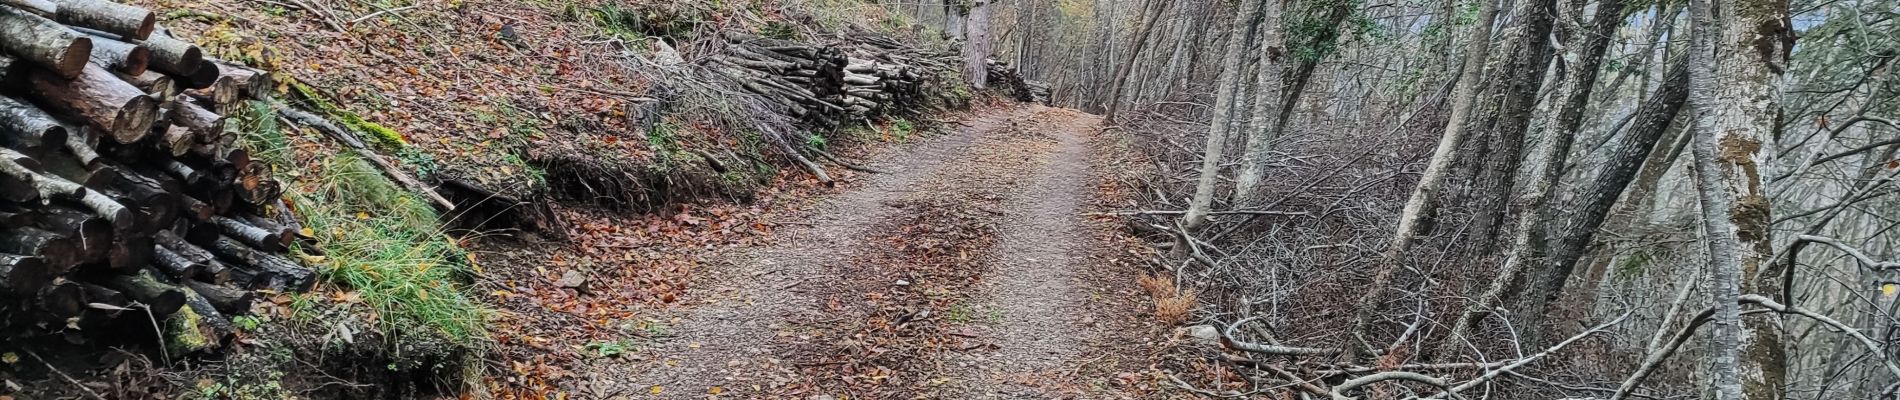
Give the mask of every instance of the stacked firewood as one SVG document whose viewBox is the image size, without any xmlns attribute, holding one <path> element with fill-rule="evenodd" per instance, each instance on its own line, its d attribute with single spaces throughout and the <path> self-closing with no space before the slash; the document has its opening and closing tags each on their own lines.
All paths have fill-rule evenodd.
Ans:
<svg viewBox="0 0 1900 400">
<path fill-rule="evenodd" d="M 987 82 L 991 87 L 1005 90 L 1013 99 L 1023 102 L 1033 102 L 1047 105 L 1049 101 L 1050 90 L 1048 84 L 1025 79 L 1018 69 L 1005 62 L 994 59 L 986 59 L 987 71 Z"/>
<path fill-rule="evenodd" d="M 736 81 L 748 91 L 759 95 L 772 103 L 774 107 L 796 118 L 802 123 L 825 129 L 835 128 L 844 120 L 847 110 L 842 104 L 845 77 L 843 72 L 848 60 L 835 48 L 734 33 L 725 35 L 728 44 L 724 53 L 710 57 L 710 61 L 716 64 L 714 70 Z"/>
<path fill-rule="evenodd" d="M 313 271 L 285 255 L 292 244 L 305 239 L 297 222 L 282 210 L 282 189 L 268 168 L 236 145 L 236 126 L 224 116 L 268 95 L 274 85 L 268 73 L 207 58 L 199 48 L 156 27 L 153 11 L 103 0 L 0 0 L 0 292 L 13 299 L 0 306 L 11 315 L 3 321 L 12 334 L 63 332 L 75 340 L 110 334 L 114 326 L 152 326 L 149 315 L 166 327 L 167 342 L 191 352 L 216 347 L 233 332 L 230 317 L 249 312 L 253 290 L 304 290 L 316 283 Z"/>
<path fill-rule="evenodd" d="M 847 91 L 875 96 L 882 108 L 873 108 L 874 115 L 898 115 L 925 110 L 936 96 L 943 96 L 946 89 L 931 86 L 938 77 L 958 74 L 957 55 L 949 53 L 935 52 L 913 46 L 887 36 L 859 32 L 845 38 L 851 57 L 847 73 L 867 75 L 869 79 L 855 79 L 859 81 L 871 80 L 875 83 Z M 850 76 L 846 82 L 855 81 Z"/>
<path fill-rule="evenodd" d="M 954 73 L 954 56 L 928 53 L 883 36 L 855 35 L 840 45 L 818 45 L 740 34 L 727 34 L 725 52 L 708 58 L 720 73 L 734 79 L 748 91 L 762 96 L 806 127 L 825 130 L 837 128 L 845 123 L 919 111 L 926 106 L 929 82 L 944 72 Z"/>
</svg>

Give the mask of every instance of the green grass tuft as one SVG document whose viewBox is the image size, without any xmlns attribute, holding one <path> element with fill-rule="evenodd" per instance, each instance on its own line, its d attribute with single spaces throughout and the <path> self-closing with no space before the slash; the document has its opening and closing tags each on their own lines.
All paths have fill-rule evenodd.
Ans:
<svg viewBox="0 0 1900 400">
<path fill-rule="evenodd" d="M 299 171 L 284 195 L 311 233 L 319 238 L 317 246 L 323 257 L 308 257 L 328 281 L 344 285 L 354 292 L 358 304 L 371 308 L 383 330 L 399 337 L 415 334 L 441 338 L 461 347 L 478 348 L 486 345 L 488 334 L 484 326 L 489 311 L 464 294 L 459 284 L 472 268 L 468 255 L 437 227 L 439 215 L 428 203 L 389 180 L 375 166 L 351 152 L 326 153 L 303 162 L 292 146 L 292 137 L 278 124 L 270 105 L 256 101 L 233 115 L 242 143 L 259 160 L 273 165 L 279 171 Z M 291 308 L 300 310 L 319 305 L 302 298 Z M 298 318 L 319 314 L 298 312 Z M 313 134 L 305 139 L 322 138 Z M 398 149 L 398 155 L 410 154 Z"/>
<path fill-rule="evenodd" d="M 303 215 L 306 226 L 322 239 L 319 246 L 325 253 L 323 271 L 329 280 L 352 287 L 362 302 L 373 309 L 390 330 L 421 328 L 433 331 L 458 344 L 474 346 L 486 340 L 485 322 L 488 312 L 463 293 L 456 283 L 471 270 L 466 253 L 436 228 L 437 214 L 425 201 L 393 184 L 369 163 L 347 153 L 322 162 L 310 176 L 321 177 L 289 196 Z"/>
</svg>

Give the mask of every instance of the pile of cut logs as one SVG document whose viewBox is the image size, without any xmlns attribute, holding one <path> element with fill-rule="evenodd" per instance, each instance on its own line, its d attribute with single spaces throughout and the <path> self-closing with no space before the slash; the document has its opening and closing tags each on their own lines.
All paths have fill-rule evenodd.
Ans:
<svg viewBox="0 0 1900 400">
<path fill-rule="evenodd" d="M 836 128 L 846 123 L 917 112 L 928 106 L 931 83 L 939 74 L 956 72 L 954 55 L 934 54 L 883 36 L 864 34 L 852 35 L 841 45 L 817 45 L 743 34 L 727 34 L 725 52 L 708 58 L 716 71 L 735 80 L 748 91 L 762 96 L 806 127 L 827 130 Z"/>
<path fill-rule="evenodd" d="M 991 87 L 1006 90 L 1014 100 L 1025 102 L 1033 102 L 1048 105 L 1050 97 L 1050 86 L 1043 82 L 1028 80 L 1022 77 L 1019 70 L 1005 62 L 994 59 L 986 59 L 987 71 L 987 82 Z"/>
<path fill-rule="evenodd" d="M 118 327 L 148 331 L 158 322 L 174 354 L 218 348 L 232 331 L 231 316 L 250 312 L 253 290 L 305 290 L 316 282 L 313 271 L 285 255 L 293 244 L 308 239 L 281 203 L 282 189 L 267 167 L 237 146 L 236 122 L 228 123 L 224 114 L 245 109 L 252 100 L 265 98 L 274 86 L 269 73 L 210 59 L 197 47 L 156 27 L 153 11 L 103 0 L 0 0 L 0 292 L 11 299 L 0 305 L 7 334 L 62 334 L 75 341 L 108 336 Z"/>
</svg>

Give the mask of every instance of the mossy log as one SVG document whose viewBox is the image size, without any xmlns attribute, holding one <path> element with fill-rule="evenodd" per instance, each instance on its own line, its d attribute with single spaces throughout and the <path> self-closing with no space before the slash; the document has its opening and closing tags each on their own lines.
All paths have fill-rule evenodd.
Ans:
<svg viewBox="0 0 1900 400">
<path fill-rule="evenodd" d="M 179 287 L 162 282 L 148 269 L 141 268 L 131 274 L 110 276 L 104 284 L 108 287 L 124 293 L 141 303 L 145 304 L 154 315 L 169 315 L 178 311 L 184 306 L 185 298 L 184 291 Z"/>
<path fill-rule="evenodd" d="M 223 334 L 216 331 L 211 322 L 214 319 L 198 312 L 195 307 L 182 307 L 168 314 L 164 321 L 164 344 L 168 353 L 177 355 L 192 354 L 211 351 L 221 347 Z M 181 294 L 181 305 L 186 302 Z"/>
</svg>

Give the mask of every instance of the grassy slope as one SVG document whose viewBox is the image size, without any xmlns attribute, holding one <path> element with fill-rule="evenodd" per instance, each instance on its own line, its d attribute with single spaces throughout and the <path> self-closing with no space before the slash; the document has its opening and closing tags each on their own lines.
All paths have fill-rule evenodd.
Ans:
<svg viewBox="0 0 1900 400">
<path fill-rule="evenodd" d="M 548 174 L 537 161 L 551 155 L 579 155 L 619 169 L 652 172 L 666 180 L 705 179 L 724 192 L 753 194 L 757 185 L 805 181 L 800 176 L 765 165 L 742 176 L 691 177 L 710 173 L 690 162 L 705 149 L 730 149 L 761 160 L 757 138 L 707 122 L 691 112 L 673 112 L 646 126 L 636 119 L 654 78 L 628 66 L 623 54 L 649 54 L 653 34 L 684 38 L 724 28 L 791 37 L 853 25 L 889 30 L 910 29 L 910 25 L 879 7 L 848 0 L 706 2 L 693 5 L 657 0 L 646 6 L 596 0 L 412 2 L 408 1 L 132 0 L 165 11 L 160 23 L 205 46 L 210 55 L 273 70 L 289 80 L 279 91 L 323 100 L 311 105 L 359 133 L 406 168 L 426 178 L 464 180 L 512 197 L 537 198 L 547 191 Z M 422 201 L 383 178 L 376 169 L 312 132 L 279 126 L 263 104 L 243 121 L 248 145 L 292 186 L 287 198 L 322 244 L 305 260 L 320 266 L 333 283 L 308 296 L 280 298 L 261 319 L 244 322 L 260 338 L 282 336 L 297 353 L 378 353 L 360 370 L 441 375 L 472 365 L 461 357 L 485 352 L 496 338 L 491 326 L 504 327 L 503 340 L 534 336 L 513 331 L 541 319 L 527 318 L 494 286 L 547 286 L 551 272 L 512 263 L 614 265 L 628 282 L 648 282 L 649 286 L 612 299 L 640 304 L 669 304 L 682 290 L 696 262 L 691 257 L 653 253 L 679 247 L 709 248 L 752 241 L 763 231 L 757 208 L 715 203 L 667 210 L 670 214 L 627 220 L 598 211 L 561 211 L 577 223 L 578 243 L 537 250 L 529 259 L 502 257 L 496 271 L 483 271 L 478 258 L 436 227 L 440 216 Z M 282 390 L 274 383 L 261 387 L 230 376 L 191 384 L 208 397 L 267 397 Z M 915 128 L 897 120 L 873 131 L 857 130 L 851 137 L 862 140 L 901 138 Z M 340 323 L 352 321 L 379 341 L 368 348 L 336 334 Z M 490 281 L 476 298 L 464 293 L 471 276 Z M 265 364 L 295 366 L 275 350 Z M 775 188 L 758 192 L 768 199 L 779 196 Z M 827 142 L 814 134 L 812 145 Z"/>
</svg>

